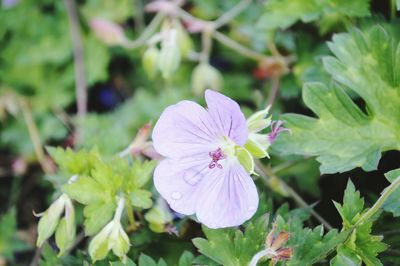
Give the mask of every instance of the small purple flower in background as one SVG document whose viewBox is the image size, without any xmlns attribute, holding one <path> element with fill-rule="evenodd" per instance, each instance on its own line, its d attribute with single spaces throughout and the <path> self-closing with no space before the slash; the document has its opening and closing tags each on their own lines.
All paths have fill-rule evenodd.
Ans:
<svg viewBox="0 0 400 266">
<path fill-rule="evenodd" d="M 271 131 L 267 136 L 267 138 L 270 144 L 273 144 L 276 140 L 278 136 L 281 132 L 286 132 L 284 131 L 291 132 L 289 129 L 283 127 L 283 121 L 279 120 L 277 121 L 273 121 L 271 124 Z"/>
<path fill-rule="evenodd" d="M 166 157 L 157 167 L 154 174 L 155 187 L 173 210 L 182 214 L 189 215 L 195 214 L 200 222 L 211 228 L 220 228 L 240 225 L 253 216 L 258 206 L 258 195 L 256 187 L 249 174 L 241 164 L 237 156 L 237 148 L 244 146 L 248 138 L 248 131 L 246 120 L 237 103 L 231 99 L 215 91 L 207 90 L 205 96 L 208 107 L 207 111 L 195 102 L 187 101 L 182 101 L 175 105 L 170 106 L 163 112 L 154 129 L 152 137 L 154 147 L 158 153 Z"/>
</svg>

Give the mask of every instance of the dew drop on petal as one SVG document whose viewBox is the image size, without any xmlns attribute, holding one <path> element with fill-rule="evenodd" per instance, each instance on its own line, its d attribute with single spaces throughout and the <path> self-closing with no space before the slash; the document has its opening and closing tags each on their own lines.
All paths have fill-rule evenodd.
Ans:
<svg viewBox="0 0 400 266">
<path fill-rule="evenodd" d="M 182 194 L 178 192 L 174 192 L 171 194 L 171 198 L 174 200 L 178 200 L 182 198 Z"/>
</svg>

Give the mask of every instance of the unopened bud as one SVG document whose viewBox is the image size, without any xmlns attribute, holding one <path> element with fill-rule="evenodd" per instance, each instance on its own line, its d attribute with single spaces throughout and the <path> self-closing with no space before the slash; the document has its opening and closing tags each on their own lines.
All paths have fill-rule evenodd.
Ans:
<svg viewBox="0 0 400 266">
<path fill-rule="evenodd" d="M 223 87 L 223 78 L 218 70 L 207 63 L 201 63 L 194 68 L 192 75 L 192 88 L 195 95 L 203 95 L 206 89 L 219 90 Z"/>
<path fill-rule="evenodd" d="M 121 258 L 125 257 L 125 255 L 129 250 L 130 245 L 128 236 L 123 229 L 120 221 L 124 206 L 125 200 L 122 196 L 118 201 L 118 206 L 114 216 L 113 220 L 106 225 L 92 240 L 89 245 L 89 253 L 93 261 L 101 260 L 101 259 L 105 258 L 110 250 L 113 250 L 114 254 Z"/>
<path fill-rule="evenodd" d="M 38 226 L 38 233 L 37 246 L 40 247 L 55 231 L 59 222 L 60 217 L 62 213 L 64 210 L 66 195 L 62 194 L 56 201 L 52 203 L 48 209 L 42 214 L 38 216 L 41 216 Z"/>
<path fill-rule="evenodd" d="M 177 31 L 178 35 L 178 42 L 182 58 L 186 58 L 189 54 L 190 52 L 194 50 L 194 45 L 192 40 L 190 37 L 190 36 L 186 30 L 178 20 L 175 20 L 174 23 L 174 27 Z"/>
<path fill-rule="evenodd" d="M 162 31 L 162 36 L 161 49 L 158 62 L 158 65 L 164 79 L 170 79 L 172 75 L 179 67 L 181 58 L 180 51 L 178 44 L 178 34 L 176 29 L 169 28 Z"/>
<path fill-rule="evenodd" d="M 254 160 L 252 156 L 249 151 L 245 148 L 240 146 L 237 146 L 235 149 L 235 154 L 238 159 L 240 163 L 245 169 L 249 174 L 254 174 Z"/>
<path fill-rule="evenodd" d="M 115 45 L 119 45 L 123 44 L 126 40 L 126 38 L 123 30 L 122 27 L 115 23 L 114 22 L 103 19 L 98 18 L 90 21 L 90 26 L 95 33 L 97 37 L 101 40 L 106 44 L 111 46 Z"/>
<path fill-rule="evenodd" d="M 159 198 L 156 205 L 147 212 L 144 217 L 149 222 L 149 226 L 151 230 L 157 233 L 162 233 L 167 231 L 169 227 L 168 228 L 168 224 L 172 222 L 173 218 L 172 214 L 167 204 L 164 199 L 160 198 Z"/>
<path fill-rule="evenodd" d="M 153 46 L 147 49 L 143 55 L 142 60 L 143 65 L 145 73 L 146 73 L 149 79 L 154 79 L 158 71 L 158 64 L 160 53 L 159 49 L 157 47 Z"/>
</svg>

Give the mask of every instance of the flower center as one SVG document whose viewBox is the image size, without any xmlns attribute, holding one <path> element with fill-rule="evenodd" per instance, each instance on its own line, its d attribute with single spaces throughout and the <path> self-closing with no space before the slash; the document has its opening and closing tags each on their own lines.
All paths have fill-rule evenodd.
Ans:
<svg viewBox="0 0 400 266">
<path fill-rule="evenodd" d="M 208 153 L 211 158 L 212 159 L 208 166 L 211 170 L 212 169 L 216 167 L 220 169 L 224 168 L 222 166 L 218 161 L 226 158 L 226 157 L 223 152 L 221 148 L 219 148 L 216 150 Z"/>
</svg>

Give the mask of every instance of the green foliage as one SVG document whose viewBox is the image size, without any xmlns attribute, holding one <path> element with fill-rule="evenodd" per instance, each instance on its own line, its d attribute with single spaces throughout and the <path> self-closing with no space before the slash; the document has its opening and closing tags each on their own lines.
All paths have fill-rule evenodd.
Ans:
<svg viewBox="0 0 400 266">
<path fill-rule="evenodd" d="M 61 172 L 73 177 L 61 188 L 67 195 L 85 206 L 83 212 L 85 219 L 85 231 L 87 235 L 94 235 L 111 219 L 116 207 L 116 197 L 121 193 L 125 195 L 130 205 L 142 209 L 150 208 L 152 206 L 151 193 L 143 188 L 149 180 L 155 165 L 155 161 L 149 161 L 141 162 L 137 159 L 130 165 L 126 159 L 116 157 L 106 160 L 102 158 L 96 149 L 89 151 L 81 151 L 75 152 L 69 149 L 64 150 L 60 148 L 48 148 L 50 153 L 58 164 Z"/>
<path fill-rule="evenodd" d="M 272 0 L 265 3 L 265 12 L 258 22 L 259 26 L 265 29 L 278 29 L 276 28 L 286 29 L 295 23 L 300 20 L 305 23 L 318 20 L 318 19 L 332 17 L 337 20 L 342 19 L 346 16 L 351 17 L 362 17 L 370 15 L 369 6 L 370 0 L 356 0 L 352 1 L 340 0 Z"/>
<path fill-rule="evenodd" d="M 21 251 L 27 248 L 27 245 L 18 238 L 16 234 L 17 229 L 16 218 L 16 209 L 11 209 L 0 217 L 0 256 L 10 260 L 13 258 L 13 253 L 16 251 Z"/>
<path fill-rule="evenodd" d="M 393 194 L 389 196 L 389 197 L 385 202 L 383 207 L 385 211 L 387 211 L 392 212 L 394 217 L 399 217 L 400 215 L 400 188 L 398 188 Z M 394 182 L 399 176 L 400 178 L 400 169 L 396 169 L 389 172 L 385 174 L 385 176 L 390 183 Z"/>
<path fill-rule="evenodd" d="M 319 118 L 313 118 L 306 116 L 294 114 L 285 115 L 283 119 L 287 121 L 287 127 L 291 129 L 292 135 L 282 135 L 275 148 L 283 153 L 292 153 L 316 156 L 321 165 L 321 173 L 331 173 L 348 171 L 356 167 L 361 167 L 367 171 L 376 169 L 382 151 L 400 149 L 399 143 L 400 113 L 398 106 L 400 102 L 400 80 L 398 76 L 400 64 L 400 47 L 397 40 L 381 27 L 377 26 L 363 32 L 355 30 L 351 33 L 335 35 L 329 46 L 336 57 L 327 57 L 324 61 L 325 68 L 339 84 L 326 85 L 321 83 L 309 83 L 305 85 L 303 92 L 303 99 L 306 104 Z M 367 114 L 362 111 L 350 98 L 343 89 L 343 85 L 358 94 L 366 103 Z"/>
<path fill-rule="evenodd" d="M 336 203 L 335 204 L 343 221 L 343 230 L 351 230 L 351 235 L 344 244 L 339 246 L 337 250 L 337 255 L 331 262 L 332 265 L 338 266 L 344 260 L 349 261 L 349 265 L 361 265 L 361 260 L 368 266 L 373 266 L 382 265 L 381 261 L 377 258 L 378 254 L 386 249 L 387 245 L 381 242 L 383 238 L 382 236 L 371 235 L 372 227 L 374 221 L 378 217 L 376 216 L 369 220 L 364 221 L 360 224 L 357 224 L 361 216 L 366 210 L 363 210 L 364 206 L 364 200 L 360 197 L 360 193 L 356 191 L 353 183 L 349 180 L 344 194 L 343 205 Z"/>
<path fill-rule="evenodd" d="M 233 229 L 210 229 L 204 226 L 203 227 L 203 231 L 208 239 L 200 238 L 196 238 L 192 240 L 194 245 L 199 249 L 199 252 L 205 255 L 221 265 L 230 265 L 234 266 L 247 265 L 255 254 L 262 249 L 264 244 L 267 233 L 269 219 L 267 215 L 265 215 L 260 217 L 253 222 L 250 222 L 246 227 L 244 233 L 242 231 Z"/>
</svg>

